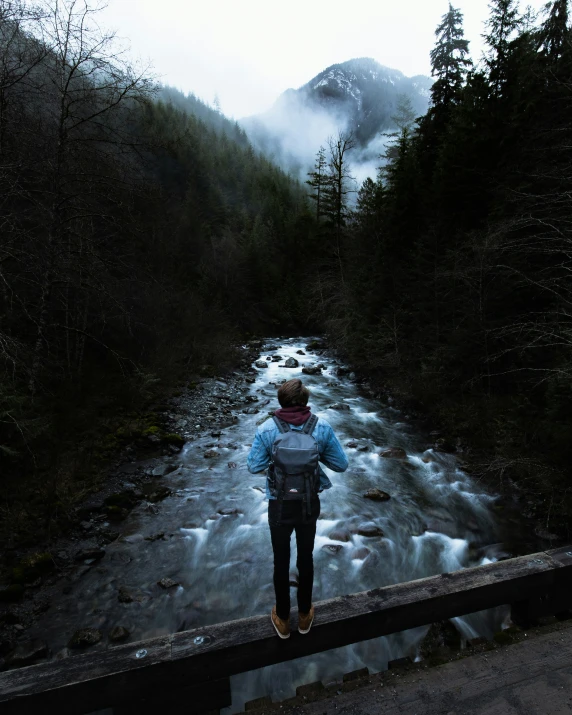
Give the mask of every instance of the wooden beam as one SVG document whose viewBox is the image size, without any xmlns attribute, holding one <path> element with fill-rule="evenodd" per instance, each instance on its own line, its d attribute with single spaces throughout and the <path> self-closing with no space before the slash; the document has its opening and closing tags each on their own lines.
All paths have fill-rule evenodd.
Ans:
<svg viewBox="0 0 572 715">
<path fill-rule="evenodd" d="M 285 642 L 274 635 L 269 614 L 200 628 L 189 631 L 11 671 L 0 674 L 0 715 L 26 715 L 52 709 L 62 715 L 75 715 L 139 700 L 158 687 L 163 691 L 193 686 L 273 664 L 496 606 L 565 592 L 564 599 L 569 603 L 572 578 L 572 549 L 561 549 L 531 555 L 332 599 L 316 604 L 316 620 L 310 634 L 303 636 L 295 632 Z"/>
</svg>

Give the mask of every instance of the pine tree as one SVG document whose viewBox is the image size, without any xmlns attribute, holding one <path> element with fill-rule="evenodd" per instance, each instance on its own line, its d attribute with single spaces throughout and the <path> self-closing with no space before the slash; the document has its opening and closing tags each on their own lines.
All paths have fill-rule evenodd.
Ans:
<svg viewBox="0 0 572 715">
<path fill-rule="evenodd" d="M 491 12 L 490 17 L 486 24 L 487 33 L 483 36 L 490 49 L 486 57 L 486 64 L 489 70 L 489 78 L 496 94 L 500 95 L 503 85 L 507 82 L 508 67 L 507 67 L 510 54 L 510 42 L 515 32 L 521 28 L 522 22 L 518 9 L 518 0 L 494 0 L 488 5 Z"/>
<path fill-rule="evenodd" d="M 549 64 L 556 64 L 560 58 L 571 51 L 572 37 L 572 32 L 569 25 L 569 0 L 554 0 L 549 6 L 549 12 L 546 20 L 541 27 L 540 34 L 541 48 L 543 53 L 548 60 Z"/>
<path fill-rule="evenodd" d="M 328 183 L 327 168 L 327 163 L 325 149 L 322 145 L 316 155 L 316 161 L 314 167 L 314 171 L 308 173 L 309 178 L 305 183 L 312 187 L 313 191 L 310 196 L 316 203 L 316 219 L 318 223 L 323 213 L 323 208 L 324 192 Z"/>
<path fill-rule="evenodd" d="M 432 75 L 437 78 L 431 90 L 433 106 L 447 106 L 458 101 L 467 72 L 472 63 L 468 55 L 469 40 L 464 39 L 463 22 L 463 16 L 460 10 L 452 7 L 449 3 L 449 11 L 443 16 L 442 21 L 435 31 L 437 42 L 430 54 L 432 66 Z"/>
</svg>

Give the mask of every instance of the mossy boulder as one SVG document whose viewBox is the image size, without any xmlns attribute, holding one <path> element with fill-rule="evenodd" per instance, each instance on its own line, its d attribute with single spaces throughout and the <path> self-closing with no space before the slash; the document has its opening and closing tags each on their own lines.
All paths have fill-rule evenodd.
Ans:
<svg viewBox="0 0 572 715">
<path fill-rule="evenodd" d="M 55 570 L 55 564 L 51 552 L 36 552 L 24 557 L 14 568 L 12 574 L 12 581 L 17 584 L 23 584 L 35 581 L 39 578 L 48 574 Z"/>
<path fill-rule="evenodd" d="M 162 441 L 167 444 L 173 445 L 181 448 L 184 446 L 185 442 L 184 438 L 180 435 L 176 433 L 167 433 L 162 436 Z"/>
<path fill-rule="evenodd" d="M 105 507 L 105 512 L 108 517 L 112 521 L 120 521 L 126 518 L 129 512 L 129 510 L 116 505 L 109 505 Z"/>
<path fill-rule="evenodd" d="M 120 492 L 112 494 L 105 499 L 104 504 L 107 507 L 119 507 L 125 509 L 131 509 L 137 504 L 138 500 L 134 490 L 125 490 Z"/>
</svg>

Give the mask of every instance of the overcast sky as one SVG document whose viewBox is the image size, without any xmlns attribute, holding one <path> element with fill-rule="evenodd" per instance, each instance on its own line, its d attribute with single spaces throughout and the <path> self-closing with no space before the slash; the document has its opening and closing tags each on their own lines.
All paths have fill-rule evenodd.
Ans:
<svg viewBox="0 0 572 715">
<path fill-rule="evenodd" d="M 133 56 L 151 60 L 155 71 L 163 82 L 194 93 L 210 104 L 218 94 L 222 110 L 226 115 L 238 118 L 267 110 L 283 90 L 301 86 L 329 65 L 357 57 L 372 57 L 383 65 L 400 70 L 407 75 L 430 74 L 429 53 L 435 42 L 434 30 L 448 7 L 447 0 L 263 0 L 110 0 L 103 18 L 104 25 L 130 40 Z M 458 0 L 452 4 L 464 13 L 465 36 L 471 41 L 471 53 L 474 60 L 481 57 L 483 22 L 488 16 L 488 0 Z M 532 0 L 531 6 L 537 10 L 545 4 L 545 0 Z"/>
</svg>

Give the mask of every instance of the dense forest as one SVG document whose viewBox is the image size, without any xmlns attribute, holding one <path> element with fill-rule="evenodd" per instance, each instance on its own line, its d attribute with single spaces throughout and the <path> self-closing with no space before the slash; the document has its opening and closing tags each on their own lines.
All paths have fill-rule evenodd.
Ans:
<svg viewBox="0 0 572 715">
<path fill-rule="evenodd" d="M 401 393 L 450 436 L 488 455 L 481 472 L 531 484 L 550 500 L 551 519 L 565 521 L 572 412 L 571 226 L 572 222 L 572 43 L 567 0 L 553 0 L 539 20 L 519 13 L 516 0 L 492 0 L 486 28 L 487 56 L 478 66 L 471 63 L 460 12 L 451 6 L 437 29 L 431 60 L 435 80 L 429 112 L 417 120 L 404 103 L 376 181 L 368 178 L 355 196 L 351 173 L 352 135 L 341 131 L 320 150 L 306 186 L 292 179 L 253 149 L 241 127 L 194 97 L 157 85 L 146 69 L 131 65 L 116 38 L 99 31 L 95 9 L 73 0 L 43 0 L 33 6 L 17 0 L 0 0 L 0 520 L 9 527 L 26 520 L 30 503 L 40 504 L 46 529 L 87 490 L 116 444 L 117 419 L 144 413 L 151 399 L 191 376 L 231 368 L 237 359 L 230 346 L 252 335 L 325 332 L 331 344 L 372 379 Z"/>
<path fill-rule="evenodd" d="M 572 295 L 571 291 L 572 167 L 572 39 L 568 0 L 554 0 L 538 19 L 519 13 L 517 0 L 491 0 L 485 30 L 487 54 L 476 67 L 471 60 L 460 11 L 450 6 L 436 32 L 436 43 L 431 55 L 433 74 L 432 105 L 425 116 L 414 121 L 405 104 L 377 180 L 366 180 L 359 191 L 356 210 L 331 220 L 341 259 L 327 281 L 325 327 L 335 343 L 357 364 L 377 374 L 380 380 L 417 402 L 450 435 L 486 453 L 479 471 L 493 480 L 517 479 L 546 502 L 549 525 L 566 526 L 572 502 L 568 474 L 572 457 Z M 339 186 L 350 188 L 350 166 L 320 175 L 321 153 L 309 180 L 317 203 L 328 197 L 345 204 Z M 339 137 L 332 155 L 341 157 Z M 342 147 L 352 138 L 341 135 Z"/>
<path fill-rule="evenodd" d="M 119 418 L 143 410 L 151 398 L 183 378 L 234 364 L 231 345 L 253 331 L 266 334 L 299 326 L 304 313 L 303 296 L 295 282 L 283 281 L 288 272 L 303 275 L 305 254 L 312 251 L 312 219 L 304 189 L 252 149 L 241 128 L 195 98 L 156 84 L 146 69 L 131 65 L 116 38 L 99 30 L 97 11 L 87 2 L 45 0 L 32 6 L 18 0 L 0 0 L 0 471 L 1 475 L 0 518 L 10 532 L 26 519 L 31 503 L 40 505 L 47 525 L 90 487 L 93 477 L 118 442 L 108 436 L 115 433 Z"/>
</svg>

